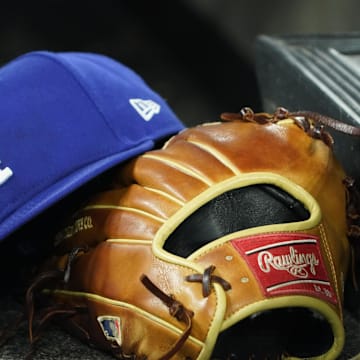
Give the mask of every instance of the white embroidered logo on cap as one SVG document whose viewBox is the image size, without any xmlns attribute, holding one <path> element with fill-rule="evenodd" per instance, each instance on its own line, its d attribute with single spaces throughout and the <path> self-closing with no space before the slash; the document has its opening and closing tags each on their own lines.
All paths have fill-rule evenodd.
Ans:
<svg viewBox="0 0 360 360">
<path fill-rule="evenodd" d="M 3 168 L 5 169 L 0 169 L 0 186 L 4 184 L 13 174 L 13 171 L 8 167 Z M 1 160 L 0 163 L 1 165 Z"/>
<path fill-rule="evenodd" d="M 129 99 L 129 102 L 132 106 L 145 121 L 150 121 L 154 115 L 159 113 L 160 111 L 161 106 L 157 103 L 152 100 L 146 100 L 138 98 L 133 98 L 135 99 Z"/>
</svg>

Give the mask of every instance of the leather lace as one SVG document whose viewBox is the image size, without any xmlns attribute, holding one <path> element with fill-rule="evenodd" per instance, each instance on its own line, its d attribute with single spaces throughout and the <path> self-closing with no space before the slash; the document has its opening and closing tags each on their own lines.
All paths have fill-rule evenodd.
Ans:
<svg viewBox="0 0 360 360">
<path fill-rule="evenodd" d="M 89 249 L 81 247 L 75 247 L 69 254 L 67 263 L 64 270 L 53 270 L 40 273 L 31 283 L 26 292 L 25 298 L 26 310 L 30 348 L 26 356 L 26 360 L 31 359 L 35 350 L 35 346 L 41 336 L 41 334 L 46 327 L 53 319 L 57 319 L 60 317 L 69 317 L 87 309 L 83 307 L 70 307 L 63 304 L 57 304 L 42 308 L 41 311 L 36 314 L 36 328 L 35 325 L 35 295 L 43 289 L 47 284 L 60 283 L 66 284 L 69 281 L 72 263 L 80 252 L 85 252 Z"/>
<path fill-rule="evenodd" d="M 222 278 L 218 276 L 211 274 L 215 271 L 215 267 L 216 266 L 212 265 L 205 269 L 205 270 L 203 274 L 194 274 L 188 275 L 185 279 L 189 282 L 198 282 L 202 284 L 202 293 L 204 297 L 208 297 L 210 295 L 211 289 L 211 284 L 215 282 L 221 285 L 225 291 L 230 290 L 231 288 L 231 284 Z"/>
<path fill-rule="evenodd" d="M 296 125 L 303 129 L 306 133 L 314 138 L 323 140 L 326 145 L 332 147 L 335 142 L 325 127 L 331 128 L 339 132 L 353 136 L 360 136 L 360 127 L 354 126 L 315 112 L 307 111 L 300 111 L 290 112 L 286 109 L 282 107 L 277 108 L 273 114 L 265 113 L 255 113 L 250 107 L 244 107 L 237 113 L 222 113 L 220 117 L 224 121 L 235 121 L 237 120 L 251 122 L 255 122 L 260 124 L 273 123 L 286 119 L 292 119 Z M 352 265 L 354 288 L 359 289 L 356 279 L 355 263 L 360 260 L 360 190 L 354 179 L 350 177 L 346 177 L 343 182 L 346 190 L 346 206 L 347 228 L 347 235 L 352 248 Z"/>
<path fill-rule="evenodd" d="M 27 290 L 26 295 L 26 306 L 28 322 L 28 330 L 30 343 L 33 344 L 35 338 L 33 329 L 35 309 L 34 302 L 34 295 L 37 289 L 42 286 L 46 283 L 55 279 L 58 280 L 62 277 L 62 271 L 54 270 L 56 271 L 50 271 L 42 273 L 37 277 L 33 281 Z M 44 324 L 45 318 L 40 322 Z M 35 331 L 38 335 L 39 330 Z"/>
<path fill-rule="evenodd" d="M 282 107 L 277 108 L 273 114 L 269 114 L 264 112 L 260 113 L 255 113 L 250 107 L 243 107 L 239 113 L 222 113 L 220 116 L 221 120 L 226 121 L 230 121 L 239 120 L 251 122 L 256 122 L 260 124 L 273 123 L 289 118 L 294 120 L 294 122 L 308 134 L 314 138 L 320 139 L 324 141 L 324 143 L 331 147 L 333 146 L 334 142 L 333 138 L 327 130 L 325 126 L 329 127 L 337 131 L 354 136 L 360 136 L 360 128 L 340 121 L 330 117 L 315 112 L 307 111 L 299 111 L 291 112 Z"/>
<path fill-rule="evenodd" d="M 158 360 L 168 360 L 178 352 L 184 344 L 188 338 L 191 332 L 192 326 L 192 318 L 195 314 L 190 310 L 186 309 L 183 304 L 178 301 L 171 295 L 167 295 L 150 280 L 146 275 L 142 275 L 140 279 L 144 286 L 152 293 L 157 297 L 169 308 L 169 312 L 171 316 L 175 317 L 177 320 L 186 324 L 186 328 L 180 337 L 170 350 L 165 354 Z"/>
<path fill-rule="evenodd" d="M 30 348 L 26 356 L 26 360 L 31 359 L 34 353 L 36 344 L 40 338 L 42 332 L 50 322 L 51 320 L 60 316 L 70 316 L 74 315 L 78 312 L 78 308 L 67 308 L 63 305 L 59 304 L 43 308 L 37 315 L 37 324 L 35 328 L 35 306 L 34 295 L 39 288 L 43 288 L 46 283 L 54 281 L 54 280 L 59 281 L 63 276 L 63 271 L 57 270 L 41 273 L 32 283 L 26 293 L 26 307 Z"/>
</svg>

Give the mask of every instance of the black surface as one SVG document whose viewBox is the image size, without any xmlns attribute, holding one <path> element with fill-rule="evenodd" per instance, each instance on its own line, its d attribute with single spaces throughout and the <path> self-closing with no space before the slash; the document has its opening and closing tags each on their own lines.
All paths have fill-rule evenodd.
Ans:
<svg viewBox="0 0 360 360">
<path fill-rule="evenodd" d="M 164 243 L 164 249 L 181 257 L 187 257 L 203 246 L 224 236 L 235 232 L 258 226 L 273 224 L 286 223 L 306 220 L 309 216 L 309 212 L 304 208 L 303 204 L 281 189 L 271 185 L 265 184 L 252 185 L 241 188 L 228 191 L 212 199 L 188 216 L 170 235 Z"/>
<path fill-rule="evenodd" d="M 28 1 L 23 0 L 3 3 L 0 13 L 0 63 L 4 63 L 25 52 L 36 50 L 71 51 L 84 51 L 97 52 L 113 57 L 134 69 L 156 90 L 166 98 L 175 111 L 186 124 L 193 124 L 216 119 L 222 111 L 238 111 L 244 105 L 256 108 L 260 107 L 260 101 L 253 64 L 249 63 L 242 54 L 235 50 L 227 38 L 221 35 L 216 27 L 179 0 L 170 1 L 162 0 L 151 2 L 144 0 L 133 1 L 129 0 L 80 1 L 70 2 L 63 0 L 48 0 Z"/>
<path fill-rule="evenodd" d="M 360 33 L 352 33 L 342 34 L 335 34 L 286 36 L 258 36 L 256 43 L 256 70 L 262 99 L 263 109 L 268 112 L 273 112 L 279 105 L 291 111 L 306 110 L 320 113 L 352 125 L 360 126 Z M 354 137 L 329 129 L 335 141 L 334 148 L 336 155 L 343 165 L 348 174 L 360 182 L 360 141 L 358 137 Z"/>
</svg>

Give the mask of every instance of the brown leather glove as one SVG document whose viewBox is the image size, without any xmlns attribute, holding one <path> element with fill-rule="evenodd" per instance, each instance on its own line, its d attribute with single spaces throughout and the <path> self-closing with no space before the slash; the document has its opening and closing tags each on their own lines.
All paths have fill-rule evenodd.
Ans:
<svg viewBox="0 0 360 360">
<path fill-rule="evenodd" d="M 41 272 L 28 293 L 29 305 L 35 289 L 42 288 L 41 303 L 49 306 L 39 325 L 55 313 L 72 333 L 121 359 L 246 359 L 290 357 L 295 358 L 334 359 L 341 353 L 344 343 L 342 307 L 350 254 L 347 218 L 349 180 L 332 153 L 332 137 L 307 113 L 290 114 L 280 109 L 273 115 L 243 109 L 240 114 L 223 113 L 221 122 L 207 123 L 187 129 L 174 136 L 160 149 L 148 152 L 117 168 L 111 189 L 95 195 L 75 213 L 55 239 L 56 252 L 42 267 Z M 32 330 L 36 318 L 30 310 L 30 339 L 35 342 L 39 328 Z"/>
</svg>

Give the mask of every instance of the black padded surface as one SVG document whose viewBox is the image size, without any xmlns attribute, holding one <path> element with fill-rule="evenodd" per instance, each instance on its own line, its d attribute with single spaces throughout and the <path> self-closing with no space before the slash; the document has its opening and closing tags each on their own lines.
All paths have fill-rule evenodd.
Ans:
<svg viewBox="0 0 360 360">
<path fill-rule="evenodd" d="M 259 36 L 255 41 L 256 57 L 256 72 L 264 111 L 272 112 L 279 106 L 285 107 L 291 111 L 306 110 L 320 113 L 352 125 L 360 126 L 360 33 L 337 33 L 333 34 L 317 34 L 277 36 L 265 35 Z M 354 137 L 329 129 L 335 141 L 334 148 L 335 152 L 348 174 L 360 181 L 360 141 L 358 137 Z"/>
<path fill-rule="evenodd" d="M 309 214 L 303 205 L 289 194 L 274 186 L 265 184 L 260 184 L 236 189 L 226 192 L 213 199 L 195 211 L 181 224 L 176 229 L 169 237 L 164 244 L 164 249 L 170 252 L 181 256 L 185 258 L 199 248 L 225 235 L 238 231 L 259 226 L 292 222 L 304 220 L 308 218 Z"/>
</svg>

